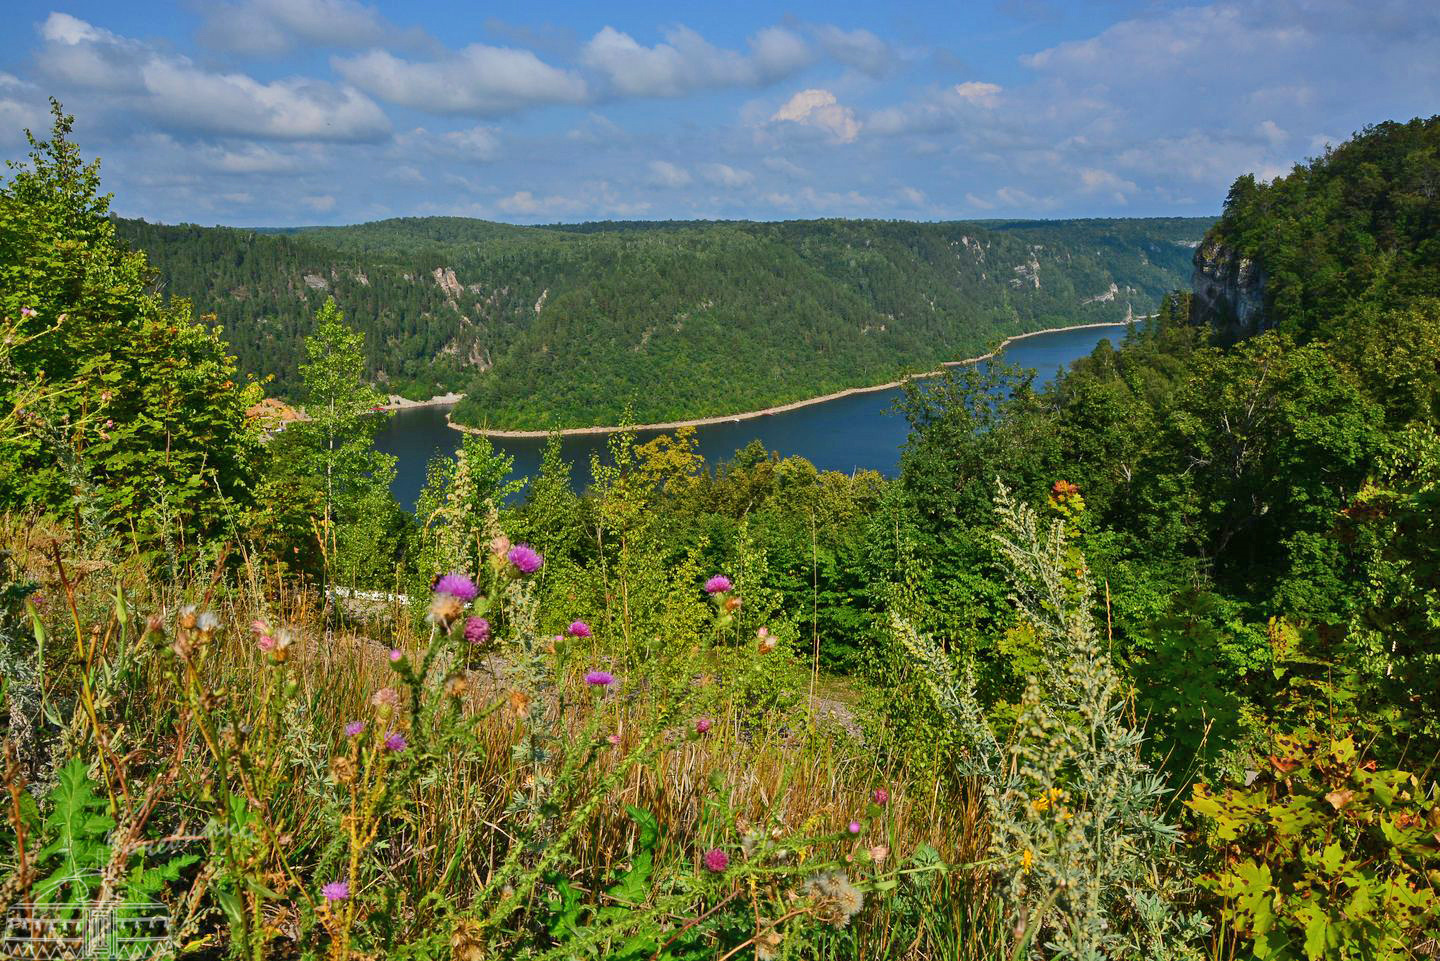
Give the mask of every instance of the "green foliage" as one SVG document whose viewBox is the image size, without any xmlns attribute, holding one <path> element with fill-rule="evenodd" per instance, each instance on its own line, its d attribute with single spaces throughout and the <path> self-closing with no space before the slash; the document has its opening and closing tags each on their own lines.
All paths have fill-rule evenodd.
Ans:
<svg viewBox="0 0 1440 961">
<path fill-rule="evenodd" d="M 213 328 L 193 320 L 186 301 L 165 302 L 148 292 L 154 275 L 143 254 L 131 252 L 118 239 L 107 213 L 110 198 L 99 194 L 98 162 L 84 163 L 70 136 L 72 121 L 56 103 L 51 140 L 31 139 L 29 163 L 11 163 L 11 176 L 0 187 L 0 314 L 6 318 L 7 350 L 0 372 L 0 409 L 7 419 L 23 409 L 0 450 L 0 503 L 12 508 L 36 506 L 96 525 L 135 531 L 151 544 L 163 536 L 187 550 L 219 530 L 254 480 L 253 461 L 257 440 L 245 418 L 246 397 L 226 346 Z"/>
<path fill-rule="evenodd" d="M 128 848 L 116 849 L 112 844 L 117 821 L 107 812 L 111 805 L 104 796 L 98 796 L 84 761 L 76 757 L 58 769 L 58 781 L 45 800 L 48 811 L 42 821 L 36 822 L 33 801 L 27 794 L 26 816 L 43 843 L 33 854 L 32 870 L 51 873 L 33 882 L 33 903 L 79 907 L 91 901 L 118 897 L 143 903 L 158 895 L 166 885 L 178 882 L 183 871 L 200 859 L 197 855 L 179 855 L 147 865 L 143 856 Z"/>
<path fill-rule="evenodd" d="M 1401 309 L 1416 299 L 1440 297 L 1440 138 L 1440 117 L 1371 125 L 1350 140 L 1267 184 L 1257 184 L 1252 175 L 1244 175 L 1232 187 L 1222 217 L 1206 240 L 1206 249 L 1221 245 L 1259 264 L 1264 273 L 1265 324 L 1307 340 L 1313 337 L 1341 342 L 1353 335 L 1357 326 L 1353 314 L 1370 306 Z"/>
<path fill-rule="evenodd" d="M 1440 925 L 1440 806 L 1436 806 L 1435 784 L 1424 784 L 1406 771 L 1380 769 L 1364 757 L 1352 739 L 1304 731 L 1278 739 L 1264 769 L 1247 777 L 1245 786 L 1227 786 L 1219 793 L 1197 784 L 1187 805 L 1213 824 L 1212 846 L 1224 854 L 1223 864 L 1202 882 L 1223 901 L 1222 915 L 1235 935 L 1246 942 L 1256 959 L 1412 959 L 1416 947 Z"/>
<path fill-rule="evenodd" d="M 272 377 L 281 396 L 297 396 L 302 339 L 310 332 L 309 315 L 332 295 L 367 338 L 366 375 L 388 390 L 419 397 L 459 388 L 469 393 L 454 415 L 465 424 L 537 428 L 621 423 L 626 410 L 643 423 L 754 410 L 848 387 L 877 383 L 985 351 L 1004 335 L 1146 313 L 1187 274 L 1190 246 L 1210 224 L 1204 219 L 916 224 L 870 221 L 589 225 L 580 229 L 515 227 L 456 218 L 407 218 L 351 227 L 310 229 L 279 236 L 221 228 L 164 227 L 122 220 L 117 226 L 133 245 L 150 253 L 170 288 L 217 313 L 246 370 Z"/>
<path fill-rule="evenodd" d="M 315 332 L 305 342 L 307 362 L 301 365 L 306 419 L 289 424 L 270 444 L 274 471 L 290 488 L 281 504 L 290 505 L 298 499 L 295 489 L 308 489 L 320 508 L 318 538 L 335 576 L 351 586 L 389 586 L 394 584 L 395 563 L 406 522 L 388 491 L 395 469 L 395 457 L 374 450 L 374 435 L 383 424 L 375 409 L 383 399 L 363 379 L 363 334 L 346 326 L 343 315 L 333 299 L 325 301 L 317 315 Z M 270 527 L 284 526 L 284 508 L 279 508 Z"/>
</svg>

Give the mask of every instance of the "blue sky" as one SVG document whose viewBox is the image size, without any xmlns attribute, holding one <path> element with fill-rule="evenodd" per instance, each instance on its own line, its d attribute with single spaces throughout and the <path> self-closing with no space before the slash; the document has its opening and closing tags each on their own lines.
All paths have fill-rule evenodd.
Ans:
<svg viewBox="0 0 1440 961">
<path fill-rule="evenodd" d="M 46 97 L 57 96 L 76 117 L 76 138 L 96 155 L 120 213 L 159 221 L 264 225 L 349 223 L 400 215 L 462 215 L 520 223 L 637 218 L 805 218 L 834 216 L 920 219 L 1214 214 L 1238 173 L 1273 177 L 1372 122 L 1440 112 L 1440 4 L 1430 0 L 1212 2 L 1005 0 L 965 3 L 665 3 L 631 0 L 600 4 L 361 3 L 356 0 L 235 0 L 225 3 L 57 3 L 9 0 L 0 38 L 0 156 L 23 155 L 22 127 L 47 128 Z"/>
</svg>

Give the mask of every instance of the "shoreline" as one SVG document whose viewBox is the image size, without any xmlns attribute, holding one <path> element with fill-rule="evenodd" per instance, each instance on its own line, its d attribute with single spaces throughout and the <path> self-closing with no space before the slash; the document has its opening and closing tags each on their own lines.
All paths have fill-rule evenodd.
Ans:
<svg viewBox="0 0 1440 961">
<path fill-rule="evenodd" d="M 623 426 L 595 426 L 546 430 L 499 429 L 474 427 L 453 422 L 447 413 L 446 423 L 449 428 L 465 433 L 492 438 L 534 439 L 547 437 L 553 432 L 563 436 L 585 436 L 609 434 L 628 429 L 638 431 L 673 430 L 685 427 L 701 427 L 766 417 L 836 400 L 849 396 L 892 389 L 912 380 L 930 378 L 944 373 L 947 368 L 971 365 L 993 358 L 1013 342 L 1040 335 L 1079 330 L 1110 327 L 1127 327 L 1134 323 L 1149 319 L 1149 314 L 1124 321 L 1083 324 L 1028 332 L 1007 337 L 993 350 L 985 354 L 960 360 L 943 362 L 939 368 L 882 384 L 850 388 L 763 409 L 732 414 L 657 423 Z"/>
<path fill-rule="evenodd" d="M 412 409 L 416 408 L 454 406 L 465 396 L 463 392 L 452 392 L 440 395 L 436 395 L 428 399 L 419 401 L 410 400 L 396 394 L 390 394 L 386 403 L 377 407 L 378 411 L 395 411 Z"/>
</svg>

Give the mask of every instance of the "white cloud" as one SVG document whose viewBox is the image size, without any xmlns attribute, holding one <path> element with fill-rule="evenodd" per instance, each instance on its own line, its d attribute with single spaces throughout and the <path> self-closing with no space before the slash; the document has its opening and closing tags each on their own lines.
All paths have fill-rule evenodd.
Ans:
<svg viewBox="0 0 1440 961">
<path fill-rule="evenodd" d="M 262 145 L 242 143 L 230 146 L 206 145 L 190 148 L 190 152 L 207 168 L 222 173 L 242 175 L 297 172 L 308 167 L 307 159 L 293 153 L 284 153 Z"/>
<path fill-rule="evenodd" d="M 389 120 L 379 106 L 354 89 L 307 78 L 287 78 L 265 83 L 241 73 L 220 73 L 198 66 L 186 57 L 160 52 L 144 44 L 120 36 L 63 13 L 52 13 L 40 29 L 45 44 L 38 58 L 42 70 L 54 81 L 92 91 L 113 105 L 150 115 L 164 128 L 271 139 L 349 141 L 382 139 L 390 130 Z"/>
<path fill-rule="evenodd" d="M 607 181 L 588 182 L 579 187 L 576 196 L 557 194 L 538 196 L 530 190 L 520 190 L 498 201 L 495 206 L 502 212 L 529 221 L 548 218 L 585 216 L 636 217 L 644 215 L 652 208 L 649 202 L 628 200 L 616 193 Z"/>
<path fill-rule="evenodd" d="M 649 167 L 651 175 L 650 182 L 657 186 L 672 188 L 686 186 L 692 182 L 692 177 L 688 172 L 672 163 L 658 160 L 650 162 Z"/>
<path fill-rule="evenodd" d="M 19 144 L 24 142 L 23 130 L 28 129 L 42 137 L 47 127 L 44 112 L 37 106 L 11 97 L 0 97 L 0 144 Z"/>
<path fill-rule="evenodd" d="M 306 206 L 318 212 L 326 212 L 332 210 L 336 204 L 336 199 L 333 195 L 326 194 L 322 195 L 314 195 L 304 196 L 300 198 L 301 202 Z"/>
<path fill-rule="evenodd" d="M 1031 215 L 1035 215 L 1057 206 L 1057 201 L 1052 198 L 1039 198 L 1022 189 L 1006 185 L 984 195 L 965 193 L 965 200 L 974 207 L 984 211 L 1007 209 Z"/>
<path fill-rule="evenodd" d="M 1121 205 L 1128 203 L 1128 196 L 1139 189 L 1133 181 L 1127 180 L 1105 170 L 1093 168 L 1085 168 L 1080 171 L 1081 190 L 1088 194 L 1104 193 L 1115 203 Z"/>
<path fill-rule="evenodd" d="M 382 45 L 421 45 L 427 39 L 420 29 L 403 30 L 387 22 L 375 8 L 350 0 L 244 0 L 236 3 L 222 3 L 209 6 L 198 34 L 200 42 L 213 48 L 249 56 L 271 56 L 288 52 L 298 44 L 316 47 L 355 48 Z"/>
<path fill-rule="evenodd" d="M 499 136 L 496 128 L 487 126 L 476 126 L 468 129 L 450 132 L 443 135 L 444 142 L 453 148 L 457 155 L 470 159 L 484 161 L 493 161 L 499 153 Z"/>
<path fill-rule="evenodd" d="M 600 114 L 591 112 L 584 122 L 568 131 L 565 137 L 569 140 L 596 146 L 610 147 L 629 140 L 629 136 L 623 127 Z"/>
<path fill-rule="evenodd" d="M 992 108 L 998 105 L 998 96 L 1002 90 L 1001 86 L 993 83 L 976 81 L 967 81 L 954 86 L 953 91 L 954 95 L 965 101 L 987 108 Z"/>
<path fill-rule="evenodd" d="M 874 209 L 872 200 L 855 190 L 843 191 L 826 191 L 806 186 L 795 192 L 767 192 L 761 198 L 772 206 L 801 212 L 810 215 L 818 212 L 848 215 L 861 215 Z"/>
<path fill-rule="evenodd" d="M 749 54 L 715 47 L 695 31 L 680 25 L 666 32 L 665 41 L 647 48 L 628 34 L 607 25 L 592 37 L 582 51 L 582 63 L 604 76 L 613 90 L 622 95 L 642 97 L 677 97 L 699 90 L 740 86 L 760 86 L 782 79 L 813 61 L 813 54 L 801 36 L 783 27 L 768 27 L 749 38 Z"/>
<path fill-rule="evenodd" d="M 762 162 L 767 169 L 793 179 L 804 179 L 810 176 L 810 172 L 787 158 L 778 156 L 767 156 Z"/>
<path fill-rule="evenodd" d="M 932 91 L 910 101 L 877 111 L 867 118 L 866 127 L 873 133 L 885 136 L 946 133 L 962 127 L 993 125 L 995 121 L 986 115 L 999 105 L 1003 88 L 997 84 L 979 81 L 969 81 Z"/>
<path fill-rule="evenodd" d="M 774 123 L 789 123 L 816 128 L 828 134 L 831 139 L 837 142 L 847 143 L 855 140 L 860 130 L 860 124 L 851 108 L 840 105 L 832 92 L 822 89 L 807 89 L 796 93 L 769 118 Z"/>
<path fill-rule="evenodd" d="M 722 163 L 710 163 L 701 166 L 702 175 L 710 183 L 732 189 L 747 186 L 754 182 L 754 175 L 749 171 L 738 169 Z"/>
<path fill-rule="evenodd" d="M 549 65 L 528 50 L 472 44 L 458 52 L 434 61 L 408 61 L 379 49 L 354 57 L 333 59 L 334 68 L 352 84 L 388 102 L 439 114 L 497 115 L 540 104 L 581 103 L 589 97 L 584 79 L 574 72 Z"/>
<path fill-rule="evenodd" d="M 1289 134 L 1272 120 L 1266 119 L 1256 125 L 1256 133 L 1272 147 L 1281 147 L 1289 138 Z"/>
<path fill-rule="evenodd" d="M 890 72 L 897 58 L 891 45 L 870 31 L 863 29 L 847 31 L 833 25 L 823 25 L 813 28 L 814 35 L 826 54 L 835 60 L 871 76 L 878 77 Z"/>
</svg>

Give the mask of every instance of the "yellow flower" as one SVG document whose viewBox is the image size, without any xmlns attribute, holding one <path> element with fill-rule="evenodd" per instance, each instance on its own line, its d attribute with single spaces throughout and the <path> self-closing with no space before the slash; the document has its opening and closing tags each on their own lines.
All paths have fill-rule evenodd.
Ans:
<svg viewBox="0 0 1440 961">
<path fill-rule="evenodd" d="M 1034 855 L 1032 849 L 1025 849 L 1022 854 L 1022 869 L 1026 874 L 1030 871 L 1034 861 Z"/>
</svg>

